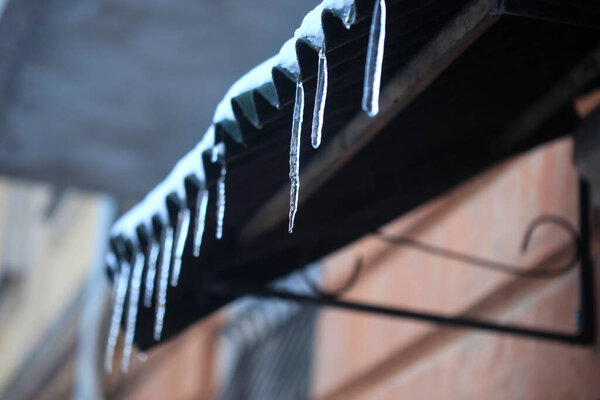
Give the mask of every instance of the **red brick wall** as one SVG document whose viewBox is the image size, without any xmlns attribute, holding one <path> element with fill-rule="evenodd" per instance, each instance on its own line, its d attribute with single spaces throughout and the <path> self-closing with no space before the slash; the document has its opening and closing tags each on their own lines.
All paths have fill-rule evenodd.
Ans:
<svg viewBox="0 0 600 400">
<path fill-rule="evenodd" d="M 217 392 L 216 387 L 216 369 L 217 363 L 215 357 L 218 329 L 221 323 L 221 317 L 218 313 L 193 325 L 177 337 L 149 351 L 147 355 L 147 360 L 143 362 L 138 359 L 137 354 L 133 354 L 131 369 L 128 374 L 122 374 L 117 367 L 112 375 L 104 375 L 105 397 L 110 399 L 147 400 L 152 399 L 193 400 L 212 399 Z M 118 349 L 117 357 L 122 353 Z M 120 359 L 114 364 L 119 365 Z"/>
<path fill-rule="evenodd" d="M 315 339 L 312 390 L 315 399 L 329 400 L 378 399 L 600 399 L 600 347 L 584 348 L 479 332 L 438 327 L 429 324 L 327 309 L 319 317 Z M 540 214 L 554 214 L 564 217 L 577 227 L 578 203 L 577 175 L 572 165 L 572 141 L 565 138 L 489 170 L 447 194 L 392 222 L 382 229 L 387 233 L 406 236 L 428 243 L 494 260 L 537 268 L 551 268 L 559 266 L 569 259 L 573 251 L 569 236 L 559 228 L 547 224 L 536 229 L 526 254 L 520 251 L 521 240 L 529 223 Z M 406 248 L 393 247 L 370 235 L 326 259 L 326 288 L 338 287 L 346 279 L 357 256 L 364 260 L 360 277 L 346 298 L 449 314 L 459 314 L 550 329 L 574 330 L 578 299 L 578 269 L 556 279 L 519 279 L 513 276 L 473 267 Z M 216 367 L 225 361 L 216 359 L 217 332 L 223 318 L 216 315 L 195 325 L 179 337 L 150 352 L 147 363 L 135 362 L 129 375 L 112 377 L 109 393 L 111 398 L 146 399 L 197 399 L 218 397 Z"/>
<path fill-rule="evenodd" d="M 319 399 L 430 399 L 434 398 L 539 399 L 600 399 L 600 354 L 598 350 L 456 329 L 442 328 L 428 324 L 332 310 L 321 315 L 316 342 L 314 376 L 314 396 Z M 564 217 L 577 227 L 578 199 L 577 175 L 572 165 L 572 141 L 566 139 L 548 145 L 490 170 L 442 197 L 389 224 L 384 228 L 385 232 L 504 262 L 541 268 L 555 267 L 567 260 L 572 252 L 569 236 L 559 228 L 550 225 L 537 228 L 526 255 L 520 252 L 521 240 L 527 226 L 536 216 L 549 213 Z M 555 329 L 574 330 L 577 306 L 577 270 L 555 279 L 525 279 L 473 267 L 406 248 L 393 247 L 372 237 L 366 238 L 340 251 L 328 259 L 327 281 L 331 288 L 345 279 L 356 256 L 364 257 L 365 264 L 357 285 L 347 294 L 348 298 L 452 314 L 464 313 L 479 317 Z"/>
</svg>

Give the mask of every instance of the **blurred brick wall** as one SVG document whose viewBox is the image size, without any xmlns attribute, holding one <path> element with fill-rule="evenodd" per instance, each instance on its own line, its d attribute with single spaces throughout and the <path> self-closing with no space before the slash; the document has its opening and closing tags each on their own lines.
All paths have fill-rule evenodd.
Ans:
<svg viewBox="0 0 600 400">
<path fill-rule="evenodd" d="M 222 316 L 217 313 L 193 325 L 180 335 L 164 344 L 153 349 L 146 355 L 147 359 L 143 362 L 139 359 L 137 351 L 132 355 L 131 364 L 131 369 L 128 374 L 122 374 L 118 368 L 110 375 L 104 374 L 104 394 L 106 398 L 131 400 L 144 399 L 198 400 L 214 398 L 216 391 L 215 368 L 217 364 L 215 359 L 218 329 L 221 324 Z M 117 349 L 116 355 L 117 359 L 115 365 L 119 365 L 120 361 L 121 349 Z"/>
<path fill-rule="evenodd" d="M 4 282 L 0 286 L 0 398 L 6 399 L 6 390 L 13 388 L 9 393 L 24 393 L 19 389 L 14 389 L 13 383 L 21 379 L 24 371 L 30 374 L 25 386 L 33 387 L 38 382 L 32 382 L 32 377 L 39 378 L 44 374 L 35 372 L 40 364 L 47 363 L 49 369 L 54 369 L 53 358 L 59 350 L 50 348 L 43 356 L 39 354 L 40 346 L 49 346 L 46 342 L 53 331 L 60 327 L 65 343 L 76 338 L 69 336 L 70 328 L 76 333 L 76 327 L 57 325 L 65 323 L 63 316 L 78 299 L 89 270 L 102 259 L 100 240 L 104 241 L 113 206 L 109 198 L 101 194 L 73 189 L 58 190 L 47 184 L 14 180 L 2 177 L 0 181 L 0 280 Z M 63 362 L 65 369 L 71 371 L 70 360 Z M 48 376 L 56 371 L 42 371 Z M 68 386 L 72 382 L 67 382 L 60 390 Z"/>
<path fill-rule="evenodd" d="M 582 348 L 493 334 L 438 327 L 428 324 L 328 309 L 319 320 L 313 373 L 314 395 L 316 399 L 463 399 L 467 398 L 504 399 L 600 399 L 600 349 Z M 384 227 L 385 232 L 494 260 L 536 268 L 554 268 L 567 261 L 572 252 L 569 235 L 553 225 L 543 225 L 536 230 L 526 254 L 520 252 L 521 240 L 529 223 L 540 214 L 553 214 L 565 217 L 577 228 L 578 202 L 577 174 L 572 165 L 572 141 L 565 138 L 491 169 L 445 195 Z M 578 271 L 574 270 L 562 277 L 551 279 L 525 279 L 470 266 L 420 252 L 414 249 L 391 246 L 373 237 L 367 237 L 328 258 L 327 281 L 331 288 L 341 283 L 347 276 L 354 259 L 359 256 L 365 260 L 358 284 L 345 296 L 350 299 L 449 314 L 463 313 L 472 316 L 565 331 L 574 330 L 578 301 Z"/>
<path fill-rule="evenodd" d="M 600 399 L 600 347 L 586 348 L 458 329 L 442 328 L 429 324 L 328 309 L 318 316 L 313 358 L 312 381 L 313 398 L 323 400 L 344 399 Z M 554 225 L 542 225 L 535 231 L 526 254 L 520 252 L 521 241 L 529 223 L 542 214 L 559 215 L 578 227 L 578 185 L 576 172 L 572 165 L 572 141 L 564 138 L 488 170 L 443 196 L 428 203 L 382 228 L 386 233 L 405 236 L 434 245 L 528 268 L 552 269 L 563 265 L 570 259 L 573 250 L 569 235 Z M 479 318 L 563 331 L 575 331 L 578 302 L 578 269 L 554 279 L 526 279 L 470 266 L 420 252 L 412 248 L 391 246 L 371 235 L 326 258 L 325 289 L 339 287 L 346 280 L 357 257 L 363 258 L 363 266 L 357 284 L 344 296 L 350 299 L 448 314 L 462 314 Z M 206 399 L 219 397 L 217 366 L 224 361 L 217 358 L 217 337 L 224 315 L 217 314 L 194 325 L 179 337 L 149 352 L 146 363 L 135 360 L 130 375 L 107 377 L 106 387 L 108 398 L 141 399 Z"/>
</svg>

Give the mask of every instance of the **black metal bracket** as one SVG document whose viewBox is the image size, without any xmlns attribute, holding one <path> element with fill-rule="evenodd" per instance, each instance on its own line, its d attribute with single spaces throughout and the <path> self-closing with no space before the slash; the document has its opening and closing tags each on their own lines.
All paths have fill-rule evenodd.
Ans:
<svg viewBox="0 0 600 400">
<path fill-rule="evenodd" d="M 300 294 L 278 290 L 267 287 L 245 283 L 212 280 L 204 283 L 205 290 L 213 295 L 227 297 L 249 295 L 260 297 L 285 299 L 303 303 L 369 313 L 392 317 L 406 318 L 425 322 L 429 322 L 450 327 L 475 329 L 491 332 L 579 345 L 591 346 L 595 343 L 596 333 L 596 326 L 594 280 L 594 265 L 591 257 L 590 236 L 590 213 L 589 190 L 587 183 L 581 180 L 579 186 L 579 227 L 580 231 L 577 241 L 577 252 L 580 262 L 579 274 L 580 278 L 578 330 L 572 333 L 530 328 L 507 324 L 502 324 L 463 317 L 451 317 L 408 309 L 393 308 L 368 303 L 340 300 L 333 295 L 317 292 L 316 296 Z M 349 281 L 355 280 L 359 268 L 358 264 Z"/>
</svg>

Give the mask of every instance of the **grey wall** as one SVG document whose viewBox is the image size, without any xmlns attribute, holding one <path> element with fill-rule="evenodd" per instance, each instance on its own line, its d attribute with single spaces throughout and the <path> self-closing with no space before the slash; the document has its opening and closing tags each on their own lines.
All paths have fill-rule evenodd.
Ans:
<svg viewBox="0 0 600 400">
<path fill-rule="evenodd" d="M 317 4 L 317 0 L 85 0 L 10 0 L 0 22 L 0 173 L 107 191 L 129 201 L 138 200 L 166 175 L 175 162 L 196 143 L 211 121 L 214 109 L 231 84 L 255 65 L 274 54 L 300 23 L 304 15 Z"/>
</svg>

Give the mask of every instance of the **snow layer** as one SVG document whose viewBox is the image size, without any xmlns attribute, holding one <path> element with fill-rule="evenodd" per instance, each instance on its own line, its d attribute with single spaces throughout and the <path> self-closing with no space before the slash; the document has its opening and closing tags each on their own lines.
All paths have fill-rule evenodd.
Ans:
<svg viewBox="0 0 600 400">
<path fill-rule="evenodd" d="M 152 230 L 152 224 L 151 220 L 154 215 L 158 215 L 165 225 L 169 220 L 166 205 L 166 198 L 170 193 L 175 192 L 182 200 L 185 199 L 185 193 L 184 180 L 187 175 L 194 174 L 201 182 L 205 182 L 205 174 L 202 159 L 202 153 L 207 150 L 213 147 L 215 142 L 215 135 L 214 128 L 212 125 L 206 132 L 200 142 L 177 163 L 171 173 L 140 202 L 115 222 L 111 230 L 111 235 L 114 236 L 121 234 L 135 242 L 137 240 L 136 229 L 138 225 L 144 224 L 150 233 Z"/>
<path fill-rule="evenodd" d="M 136 227 L 143 223 L 150 232 L 152 228 L 151 219 L 154 215 L 158 215 L 164 223 L 168 223 L 168 214 L 166 206 L 166 197 L 174 191 L 183 201 L 185 197 L 184 178 L 193 173 L 201 182 L 205 182 L 205 174 L 202 162 L 202 153 L 215 145 L 215 131 L 214 127 L 217 123 L 227 120 L 235 121 L 231 103 L 234 98 L 272 81 L 272 73 L 274 68 L 282 69 L 299 80 L 299 68 L 296 55 L 296 41 L 301 40 L 307 42 L 317 51 L 324 48 L 324 38 L 321 22 L 321 14 L 327 10 L 341 17 L 348 29 L 354 21 L 355 14 L 354 5 L 354 0 L 325 0 L 305 16 L 301 25 L 295 32 L 293 37 L 284 43 L 278 54 L 258 65 L 233 84 L 217 107 L 213 119 L 213 123 L 206 132 L 198 145 L 183 157 L 175 166 L 171 173 L 137 205 L 115 222 L 111 231 L 111 236 L 117 236 L 121 234 L 135 242 L 137 240 Z"/>
<path fill-rule="evenodd" d="M 297 62 L 295 45 L 298 40 L 306 41 L 317 51 L 324 47 L 324 36 L 321 21 L 322 12 L 329 11 L 340 16 L 348 29 L 354 21 L 354 0 L 325 0 L 304 17 L 301 25 L 295 32 L 293 37 L 284 43 L 278 54 L 261 63 L 237 81 L 228 91 L 217 107 L 213 119 L 213 124 L 225 120 L 235 120 L 231 104 L 232 99 L 272 81 L 272 72 L 274 68 L 280 68 L 295 76 L 299 76 L 299 67 Z"/>
</svg>

